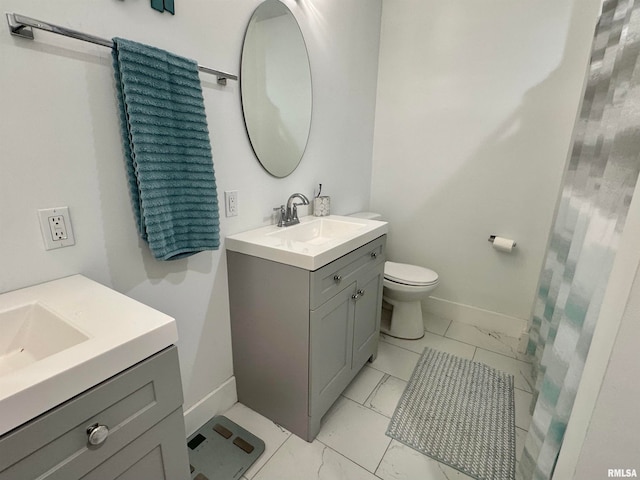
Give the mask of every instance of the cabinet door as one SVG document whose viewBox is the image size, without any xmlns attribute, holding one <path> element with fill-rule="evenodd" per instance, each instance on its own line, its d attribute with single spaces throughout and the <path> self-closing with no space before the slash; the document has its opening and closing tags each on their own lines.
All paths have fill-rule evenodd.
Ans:
<svg viewBox="0 0 640 480">
<path fill-rule="evenodd" d="M 103 480 L 107 479 L 126 480 L 162 480 L 185 479 L 190 478 L 189 473 L 188 455 L 185 448 L 186 440 L 174 432 L 182 432 L 184 428 L 184 420 L 182 409 L 179 408 L 163 420 L 83 477 L 82 480 Z"/>
<path fill-rule="evenodd" d="M 366 271 L 357 281 L 358 298 L 355 304 L 355 315 L 353 341 L 353 363 L 352 368 L 357 371 L 360 369 L 376 350 L 379 334 L 381 307 L 383 272 L 383 265 L 379 265 Z"/>
<path fill-rule="evenodd" d="M 311 416 L 323 415 L 352 379 L 351 370 L 353 327 L 353 320 L 355 302 L 352 296 L 355 292 L 355 281 L 331 299 L 310 313 L 310 388 L 309 411 Z"/>
</svg>

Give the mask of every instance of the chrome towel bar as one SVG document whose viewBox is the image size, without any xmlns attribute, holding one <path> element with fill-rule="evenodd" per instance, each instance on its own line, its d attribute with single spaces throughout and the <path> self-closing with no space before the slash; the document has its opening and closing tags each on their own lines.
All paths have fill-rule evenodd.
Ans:
<svg viewBox="0 0 640 480">
<path fill-rule="evenodd" d="M 106 47 L 113 48 L 115 44 L 110 40 L 95 36 L 28 17 L 19 14 L 11 13 L 6 13 L 7 21 L 11 34 L 17 36 L 33 40 L 34 39 L 33 28 L 42 30 Z M 237 80 L 238 76 L 210 68 L 202 65 L 198 65 L 198 70 L 205 73 L 212 74 L 217 76 L 217 83 L 221 85 L 226 85 L 227 79 L 233 80 Z"/>
</svg>

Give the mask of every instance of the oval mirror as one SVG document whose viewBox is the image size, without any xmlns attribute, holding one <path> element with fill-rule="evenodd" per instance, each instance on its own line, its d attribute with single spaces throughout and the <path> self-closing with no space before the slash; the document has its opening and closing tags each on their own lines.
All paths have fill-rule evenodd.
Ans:
<svg viewBox="0 0 640 480">
<path fill-rule="evenodd" d="M 245 36 L 241 60 L 241 98 L 246 128 L 254 152 L 263 167 L 274 177 L 286 177 L 298 166 L 306 147 L 310 129 L 312 101 L 311 78 L 309 60 L 302 33 L 294 16 L 287 6 L 277 0 L 267 0 L 257 7 L 250 20 Z"/>
</svg>

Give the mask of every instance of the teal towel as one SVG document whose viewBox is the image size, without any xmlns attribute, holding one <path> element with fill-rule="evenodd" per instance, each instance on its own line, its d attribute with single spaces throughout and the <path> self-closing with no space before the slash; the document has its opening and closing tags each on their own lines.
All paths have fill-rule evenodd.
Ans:
<svg viewBox="0 0 640 480">
<path fill-rule="evenodd" d="M 196 62 L 153 47 L 114 37 L 113 60 L 120 113 L 120 119 L 129 186 L 135 216 L 140 235 L 147 242 L 154 257 L 164 261 L 188 256 L 203 250 L 216 250 L 219 246 L 219 216 L 216 184 L 201 86 Z"/>
</svg>

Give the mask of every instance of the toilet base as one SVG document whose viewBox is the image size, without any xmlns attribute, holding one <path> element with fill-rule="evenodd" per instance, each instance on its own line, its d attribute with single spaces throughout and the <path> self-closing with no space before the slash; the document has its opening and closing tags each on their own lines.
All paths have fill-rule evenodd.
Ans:
<svg viewBox="0 0 640 480">
<path fill-rule="evenodd" d="M 381 324 L 380 331 L 385 334 L 396 338 L 412 340 L 422 338 L 425 333 L 422 315 L 421 301 L 396 301 L 384 296 L 384 301 L 390 304 L 393 308 L 389 326 Z"/>
</svg>

